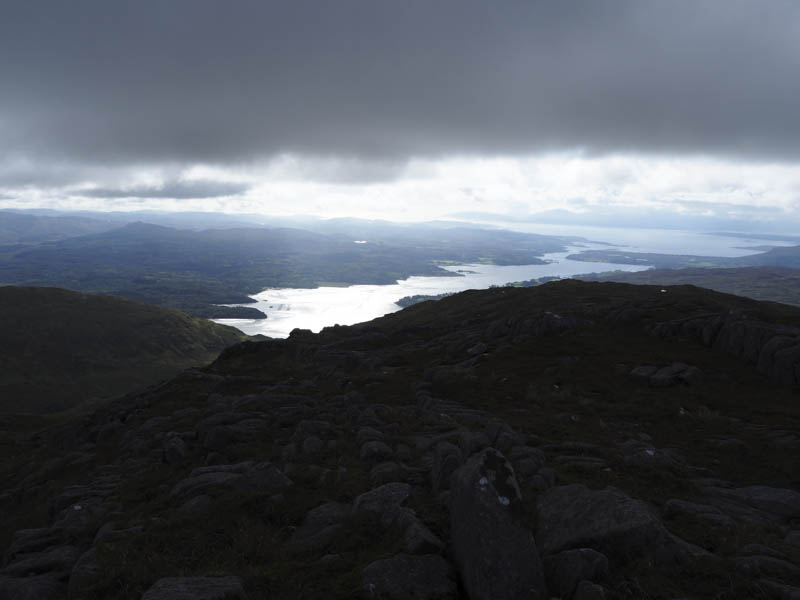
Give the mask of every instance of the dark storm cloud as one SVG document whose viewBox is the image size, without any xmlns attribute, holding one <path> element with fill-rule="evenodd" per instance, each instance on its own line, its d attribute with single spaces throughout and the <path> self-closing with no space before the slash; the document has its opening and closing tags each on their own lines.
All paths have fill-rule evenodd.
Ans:
<svg viewBox="0 0 800 600">
<path fill-rule="evenodd" d="M 106 199 L 129 198 L 156 199 L 160 198 L 171 199 L 198 199 L 222 197 L 241 194 L 250 189 L 248 185 L 210 181 L 192 181 L 190 182 L 171 182 L 158 187 L 106 188 L 95 188 L 75 192 L 76 195 L 87 197 Z"/>
<path fill-rule="evenodd" d="M 57 165 L 38 165 L 31 163 L 24 164 L 0 164 L 0 188 L 10 188 L 43 187 L 50 188 L 63 186 L 75 181 L 77 173 L 75 169 L 70 169 Z"/>
<path fill-rule="evenodd" d="M 546 1 L 522 0 L 292 1 L 139 0 L 135 2 L 2 0 L 0 24 L 0 155 L 66 159 L 94 164 L 206 161 L 228 163 L 287 153 L 401 161 L 407 157 L 459 153 L 520 153 L 580 147 L 591 153 L 622 152 L 706 153 L 796 160 L 800 154 L 800 4 L 796 0 Z"/>
</svg>

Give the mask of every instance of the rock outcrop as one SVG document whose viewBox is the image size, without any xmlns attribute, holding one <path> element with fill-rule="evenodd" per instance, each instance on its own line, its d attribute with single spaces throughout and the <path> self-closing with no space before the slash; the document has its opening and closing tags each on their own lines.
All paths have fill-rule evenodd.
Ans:
<svg viewBox="0 0 800 600">
<path fill-rule="evenodd" d="M 504 600 L 519 599 L 542 600 L 548 598 L 543 569 L 533 536 L 523 521 L 522 497 L 512 466 L 498 450 L 490 448 L 475 455 L 453 475 L 450 512 L 452 550 L 464 588 L 470 600 Z"/>
<path fill-rule="evenodd" d="M 764 322 L 751 317 L 741 311 L 732 311 L 726 314 L 715 314 L 689 317 L 655 324 L 651 327 L 652 333 L 661 337 L 684 337 L 696 341 L 756 366 L 758 371 L 783 384 L 791 385 L 800 383 L 800 328 Z"/>
<path fill-rule="evenodd" d="M 246 596 L 242 587 L 242 582 L 240 578 L 232 576 L 206 576 L 204 577 L 168 577 L 159 580 L 142 596 L 142 600 L 246 600 Z"/>
<path fill-rule="evenodd" d="M 643 557 L 662 561 L 667 555 L 663 554 L 670 541 L 669 535 L 661 522 L 643 502 L 631 498 L 619 490 L 610 487 L 602 490 L 592 490 L 580 484 L 554 487 L 542 494 L 537 501 L 537 536 L 543 553 L 547 555 L 572 549 L 589 548 L 603 553 L 617 564 L 624 564 Z"/>
<path fill-rule="evenodd" d="M 370 323 L 231 347 L 215 363 L 34 434 L 2 442 L 0 599 L 61 600 L 192 598 L 328 598 L 629 600 L 633 598 L 792 598 L 800 588 L 800 489 L 796 483 L 800 430 L 795 393 L 789 373 L 800 313 L 682 287 L 668 290 L 562 282 L 529 289 L 505 288 L 466 293 L 418 305 Z"/>
</svg>

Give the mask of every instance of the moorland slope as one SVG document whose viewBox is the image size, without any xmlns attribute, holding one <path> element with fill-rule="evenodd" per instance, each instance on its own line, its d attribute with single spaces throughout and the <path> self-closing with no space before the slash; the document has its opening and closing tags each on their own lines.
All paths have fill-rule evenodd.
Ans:
<svg viewBox="0 0 800 600">
<path fill-rule="evenodd" d="M 296 329 L 288 339 L 233 345 L 207 368 L 185 372 L 160 386 L 120 399 L 82 419 L 50 429 L 10 447 L 1 464 L 0 508 L 6 525 L 0 537 L 5 559 L 0 572 L 0 597 L 161 599 L 188 598 L 382 598 L 426 600 L 496 598 L 631 599 L 738 598 L 789 599 L 800 593 L 800 407 L 796 390 L 800 376 L 800 308 L 745 299 L 687 286 L 668 287 L 562 281 L 529 288 L 503 288 L 462 293 L 355 326 L 328 328 L 317 334 Z"/>
<path fill-rule="evenodd" d="M 0 286 L 0 413 L 51 413 L 71 408 L 77 405 L 113 397 L 154 383 L 189 367 L 202 365 L 212 360 L 226 347 L 241 341 L 246 337 L 237 330 L 177 312 L 109 296 L 90 295 L 55 288 Z"/>
</svg>

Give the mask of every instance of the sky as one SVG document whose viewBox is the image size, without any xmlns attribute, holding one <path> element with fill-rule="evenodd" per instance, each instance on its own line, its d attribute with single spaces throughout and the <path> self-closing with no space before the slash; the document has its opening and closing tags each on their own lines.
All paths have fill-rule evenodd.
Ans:
<svg viewBox="0 0 800 600">
<path fill-rule="evenodd" d="M 307 214 L 412 220 L 458 217 L 630 219 L 637 223 L 736 223 L 744 227 L 790 229 L 800 223 L 800 5 L 796 0 L 506 0 L 353 0 L 321 1 L 191 0 L 83 1 L 0 0 L 0 208 L 54 208 L 76 210 L 208 210 L 272 215 Z"/>
</svg>

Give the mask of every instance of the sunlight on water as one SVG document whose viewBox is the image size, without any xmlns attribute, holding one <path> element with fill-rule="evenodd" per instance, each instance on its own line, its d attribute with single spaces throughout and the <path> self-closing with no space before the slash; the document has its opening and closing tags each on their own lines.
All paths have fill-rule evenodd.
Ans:
<svg viewBox="0 0 800 600">
<path fill-rule="evenodd" d="M 324 327 L 336 324 L 348 325 L 373 319 L 401 309 L 394 302 L 406 296 L 431 295 L 475 289 L 485 289 L 491 286 L 548 276 L 569 276 L 583 273 L 613 270 L 637 271 L 647 268 L 638 266 L 579 262 L 566 259 L 567 255 L 582 249 L 597 248 L 602 246 L 588 245 L 570 248 L 568 252 L 547 254 L 542 258 L 553 262 L 543 265 L 499 266 L 476 264 L 444 267 L 449 271 L 459 273 L 459 277 L 428 277 L 414 276 L 391 285 L 357 285 L 346 287 L 323 287 L 312 289 L 267 289 L 253 297 L 258 303 L 246 305 L 259 309 L 269 317 L 262 320 L 220 319 L 216 322 L 233 325 L 249 335 L 261 334 L 272 337 L 287 337 L 294 328 L 309 329 L 316 332 Z"/>
<path fill-rule="evenodd" d="M 620 228 L 542 224 L 499 223 L 502 227 L 522 232 L 560 236 L 578 236 L 590 240 L 611 243 L 631 252 L 728 257 L 738 257 L 757 253 L 761 250 L 747 248 L 754 246 L 793 246 L 796 242 L 782 241 L 766 241 L 757 237 L 734 237 L 690 231 L 655 229 Z"/>
<path fill-rule="evenodd" d="M 263 311 L 269 318 L 259 320 L 221 319 L 216 322 L 233 325 L 249 335 L 261 334 L 272 337 L 287 337 L 294 328 L 309 329 L 316 332 L 324 327 L 336 324 L 348 325 L 373 319 L 401 309 L 394 302 L 406 296 L 430 295 L 476 289 L 547 276 L 569 277 L 577 274 L 617 270 L 638 271 L 647 267 L 606 263 L 579 262 L 567 259 L 567 255 L 590 249 L 610 249 L 607 245 L 587 243 L 571 247 L 567 252 L 546 254 L 543 258 L 550 264 L 519 266 L 467 265 L 444 267 L 450 271 L 460 273 L 461 277 L 411 277 L 391 285 L 358 285 L 346 287 L 322 287 L 314 289 L 267 289 L 253 297 L 258 303 L 246 305 Z M 742 247 L 768 243 L 763 241 L 669 230 L 646 230 L 551 226 L 553 231 L 542 231 L 548 227 L 538 225 L 530 231 L 560 235 L 578 235 L 594 240 L 615 244 L 628 251 L 715 256 L 741 256 L 758 252 Z M 780 242 L 768 242 L 772 245 L 787 245 Z"/>
</svg>

